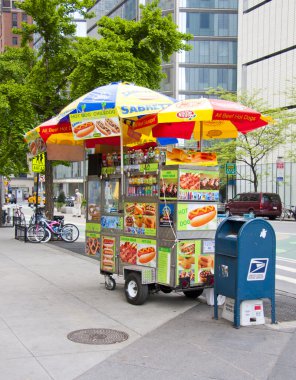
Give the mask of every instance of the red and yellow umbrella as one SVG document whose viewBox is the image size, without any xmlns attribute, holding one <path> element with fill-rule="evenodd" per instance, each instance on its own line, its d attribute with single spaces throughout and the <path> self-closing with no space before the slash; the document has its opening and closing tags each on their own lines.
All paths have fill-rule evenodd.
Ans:
<svg viewBox="0 0 296 380">
<path fill-rule="evenodd" d="M 174 137 L 178 138 L 189 139 L 193 137 L 197 140 L 217 138 L 221 139 L 228 138 L 236 138 L 239 132 L 244 134 L 258 128 L 268 124 L 268 119 L 258 112 L 239 103 L 218 99 L 208 99 L 202 98 L 200 99 L 189 99 L 177 102 L 160 111 L 156 114 L 144 117 L 137 121 L 134 126 L 135 130 L 144 133 L 150 133 L 152 129 L 153 137 Z"/>
</svg>

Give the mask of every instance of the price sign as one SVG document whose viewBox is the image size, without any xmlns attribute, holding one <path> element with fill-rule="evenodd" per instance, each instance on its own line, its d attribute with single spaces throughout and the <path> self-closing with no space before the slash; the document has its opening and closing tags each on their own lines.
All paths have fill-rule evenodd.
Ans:
<svg viewBox="0 0 296 380">
<path fill-rule="evenodd" d="M 43 153 L 38 155 L 32 159 L 32 171 L 35 173 L 41 173 L 45 171 L 45 154 Z"/>
<path fill-rule="evenodd" d="M 234 163 L 226 163 L 226 174 L 229 175 L 235 175 L 236 173 L 236 164 Z"/>
</svg>

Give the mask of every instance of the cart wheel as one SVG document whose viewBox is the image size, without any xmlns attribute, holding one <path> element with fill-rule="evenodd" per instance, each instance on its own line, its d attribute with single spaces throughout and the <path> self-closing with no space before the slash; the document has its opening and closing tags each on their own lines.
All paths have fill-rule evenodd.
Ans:
<svg viewBox="0 0 296 380">
<path fill-rule="evenodd" d="M 148 285 L 143 285 L 141 282 L 141 277 L 139 273 L 130 273 L 127 277 L 125 283 L 125 292 L 126 298 L 128 302 L 134 305 L 141 305 L 147 300 L 149 292 Z"/>
<path fill-rule="evenodd" d="M 106 276 L 105 279 L 105 288 L 108 290 L 115 290 L 116 286 L 116 281 L 110 276 Z"/>
<path fill-rule="evenodd" d="M 203 289 L 197 289 L 199 290 L 187 291 L 183 291 L 184 295 L 188 298 L 195 299 L 200 296 L 201 296 L 202 292 L 203 294 Z"/>
</svg>

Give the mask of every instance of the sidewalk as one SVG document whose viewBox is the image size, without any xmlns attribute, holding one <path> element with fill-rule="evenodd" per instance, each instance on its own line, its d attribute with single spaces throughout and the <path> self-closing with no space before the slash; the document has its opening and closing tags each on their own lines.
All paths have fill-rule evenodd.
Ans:
<svg viewBox="0 0 296 380">
<path fill-rule="evenodd" d="M 104 287 L 104 278 L 100 275 L 97 261 L 50 244 L 31 244 L 14 240 L 14 229 L 0 229 L 0 291 L 1 295 L 0 314 L 0 368 L 1 378 L 8 380 L 28 379 L 32 380 L 55 379 L 68 380 L 77 379 L 181 379 L 277 379 L 294 378 L 295 369 L 296 324 L 290 323 L 244 327 L 238 330 L 233 328 L 230 322 L 221 319 L 213 320 L 213 308 L 206 305 L 204 299 L 192 301 L 179 294 L 153 294 L 143 306 L 134 306 L 127 303 L 124 295 L 122 278 L 118 279 L 118 285 L 115 291 L 107 291 Z M 129 337 L 125 342 L 105 345 L 87 345 L 70 341 L 66 337 L 72 331 L 91 328 L 102 328 L 119 330 L 127 333 Z"/>
</svg>

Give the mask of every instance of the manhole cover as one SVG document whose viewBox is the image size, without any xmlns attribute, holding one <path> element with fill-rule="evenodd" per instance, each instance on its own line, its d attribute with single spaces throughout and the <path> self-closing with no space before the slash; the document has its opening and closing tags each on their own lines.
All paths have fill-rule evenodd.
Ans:
<svg viewBox="0 0 296 380">
<path fill-rule="evenodd" d="M 77 330 L 72 332 L 67 335 L 67 338 L 72 341 L 78 343 L 98 345 L 104 345 L 118 343 L 122 342 L 128 339 L 128 334 L 124 332 L 118 330 L 106 329 L 85 329 L 81 330 Z"/>
</svg>

